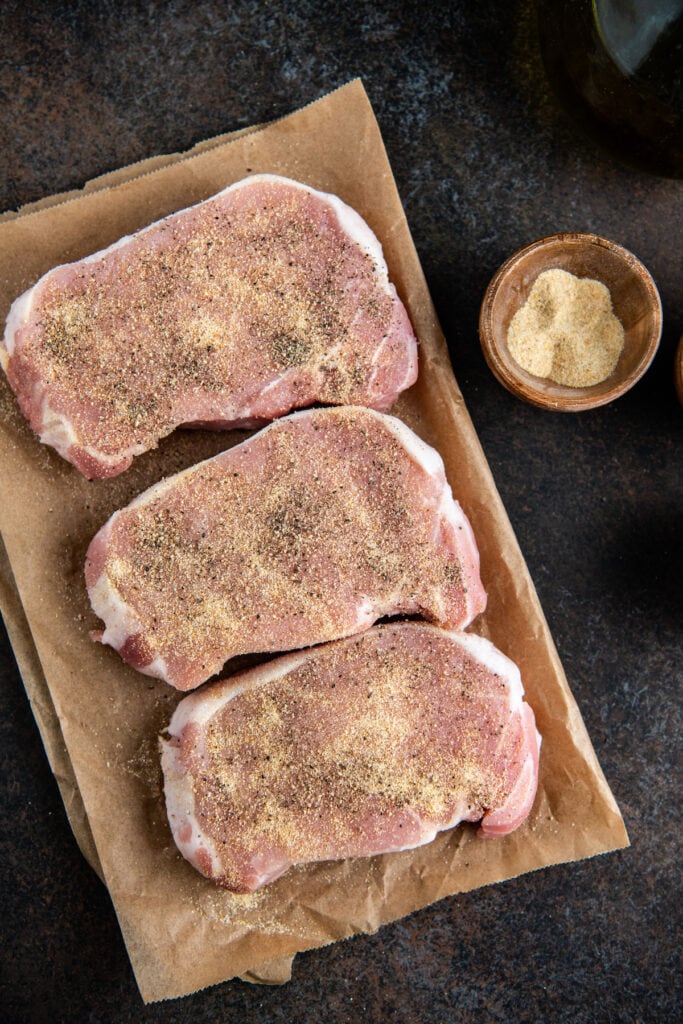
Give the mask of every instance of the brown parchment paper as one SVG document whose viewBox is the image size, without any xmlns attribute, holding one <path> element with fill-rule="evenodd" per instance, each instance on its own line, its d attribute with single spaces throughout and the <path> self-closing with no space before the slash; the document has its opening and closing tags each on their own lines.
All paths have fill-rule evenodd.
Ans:
<svg viewBox="0 0 683 1024">
<path fill-rule="evenodd" d="M 539 793 L 529 820 L 511 836 L 496 841 L 479 840 L 469 825 L 444 833 L 421 850 L 293 869 L 272 885 L 248 897 L 226 894 L 198 875 L 176 852 L 165 819 L 156 741 L 181 695 L 125 666 L 113 651 L 90 642 L 88 632 L 97 625 L 84 592 L 83 562 L 89 540 L 109 515 L 147 486 L 242 439 L 245 434 L 178 431 L 116 479 L 90 482 L 33 437 L 3 379 L 0 383 L 0 529 L 28 628 L 8 626 L 40 728 L 61 742 L 92 838 L 93 857 L 110 891 L 142 996 L 147 1001 L 179 996 L 235 976 L 286 975 L 288 958 L 299 951 L 376 928 L 435 900 L 554 863 L 586 857 L 628 845 L 626 831 L 571 694 L 534 589 L 456 383 L 375 120 L 361 82 L 356 81 L 280 122 L 202 145 L 185 158 L 146 162 L 131 180 L 124 170 L 56 203 L 40 203 L 0 222 L 0 312 L 4 317 L 12 299 L 53 265 L 79 258 L 252 172 L 282 173 L 338 195 L 362 214 L 382 241 L 392 277 L 409 311 L 420 342 L 420 378 L 392 410 L 442 453 L 452 488 L 472 521 L 480 550 L 489 607 L 475 626 L 518 663 L 543 739 Z M 42 673 L 44 683 L 40 711 L 34 679 Z M 33 657 L 35 672 L 25 670 Z"/>
</svg>

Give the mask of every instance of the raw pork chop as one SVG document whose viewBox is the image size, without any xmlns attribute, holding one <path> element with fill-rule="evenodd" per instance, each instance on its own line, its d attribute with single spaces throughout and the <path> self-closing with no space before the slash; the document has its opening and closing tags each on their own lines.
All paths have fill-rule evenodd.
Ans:
<svg viewBox="0 0 683 1024">
<path fill-rule="evenodd" d="M 291 865 L 404 850 L 424 844 L 461 821 L 481 821 L 480 834 L 500 836 L 513 831 L 529 814 L 537 787 L 539 741 L 532 710 L 524 701 L 519 669 L 486 640 L 417 623 L 380 625 L 359 636 L 284 657 L 210 686 L 180 702 L 172 718 L 161 752 L 168 818 L 178 849 L 199 871 L 235 892 L 248 892 L 281 876 Z"/>
<path fill-rule="evenodd" d="M 359 632 L 384 615 L 413 612 L 454 629 L 466 626 L 485 606 L 478 553 L 470 525 L 450 492 L 440 456 L 397 419 L 357 407 L 304 411 L 279 420 L 238 446 L 155 485 L 106 523 L 91 543 L 86 562 L 86 580 L 92 605 L 106 627 L 100 638 L 140 671 L 164 679 L 181 690 L 192 689 L 220 670 L 227 659 L 243 653 L 292 650 Z"/>
<path fill-rule="evenodd" d="M 153 447 L 179 424 L 216 428 L 261 424 L 295 408 L 313 404 L 358 404 L 385 410 L 417 376 L 416 341 L 405 310 L 388 278 L 380 242 L 359 215 L 337 198 L 277 176 L 259 175 L 234 184 L 209 200 L 167 218 L 83 260 L 53 269 L 12 304 L 0 359 L 32 429 L 88 477 L 114 476 L 127 468 L 135 456 Z"/>
</svg>

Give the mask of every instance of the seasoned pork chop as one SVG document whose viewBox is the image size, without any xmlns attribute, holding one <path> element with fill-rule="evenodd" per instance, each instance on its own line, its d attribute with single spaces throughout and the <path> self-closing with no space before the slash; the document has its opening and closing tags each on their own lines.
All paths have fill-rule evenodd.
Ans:
<svg viewBox="0 0 683 1024">
<path fill-rule="evenodd" d="M 467 821 L 481 821 L 480 834 L 500 836 L 513 831 L 528 815 L 537 789 L 539 738 L 516 666 L 486 640 L 415 622 L 376 626 L 364 634 L 291 655 L 211 685 L 181 701 L 172 718 L 161 752 L 168 818 L 178 850 L 201 872 L 232 891 L 249 892 L 277 878 L 292 865 L 405 850 L 430 842 L 437 832 Z"/>
<path fill-rule="evenodd" d="M 260 174 L 230 186 L 212 198 L 158 222 L 85 259 L 53 269 L 11 306 L 0 361 L 34 431 L 88 477 L 114 476 L 180 424 L 214 428 L 262 424 L 293 409 L 313 404 L 358 404 L 384 410 L 417 378 L 417 343 L 406 312 L 389 279 L 380 243 L 362 218 L 338 198 L 281 177 Z"/>
<path fill-rule="evenodd" d="M 414 613 L 450 628 L 464 628 L 485 606 L 486 597 L 479 576 L 479 557 L 470 525 L 451 493 L 440 456 L 397 419 L 356 406 L 300 412 L 278 420 L 238 446 L 159 483 L 110 518 L 91 543 L 86 562 L 86 580 L 92 606 L 106 627 L 100 637 L 140 671 L 164 679 L 181 690 L 192 689 L 220 670 L 227 659 L 243 653 L 294 650 L 362 631 L 382 616 Z"/>
</svg>

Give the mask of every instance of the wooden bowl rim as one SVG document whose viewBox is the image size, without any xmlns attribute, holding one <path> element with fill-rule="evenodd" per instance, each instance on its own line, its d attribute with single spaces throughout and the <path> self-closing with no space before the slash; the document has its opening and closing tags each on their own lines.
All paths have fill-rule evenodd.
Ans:
<svg viewBox="0 0 683 1024">
<path fill-rule="evenodd" d="M 493 276 L 485 292 L 480 311 L 479 324 L 480 342 L 487 365 L 501 384 L 518 397 L 538 407 L 555 411 L 580 411 L 599 407 L 615 400 L 631 388 L 644 374 L 650 366 L 660 344 L 662 329 L 662 308 L 660 295 L 652 276 L 642 262 L 632 253 L 619 244 L 592 233 L 564 232 L 540 238 L 520 248 L 504 261 Z M 617 383 L 609 384 L 611 378 L 589 387 L 571 388 L 551 382 L 556 394 L 550 395 L 543 388 L 543 378 L 536 377 L 521 368 L 515 370 L 501 358 L 493 329 L 493 308 L 499 285 L 509 270 L 533 252 L 548 246 L 563 243 L 573 245 L 593 245 L 610 251 L 628 265 L 644 286 L 652 307 L 653 321 L 649 339 L 640 359 L 630 373 Z"/>
<path fill-rule="evenodd" d="M 680 404 L 683 405 L 683 335 L 681 335 L 676 350 L 674 362 L 674 378 L 676 393 Z"/>
</svg>

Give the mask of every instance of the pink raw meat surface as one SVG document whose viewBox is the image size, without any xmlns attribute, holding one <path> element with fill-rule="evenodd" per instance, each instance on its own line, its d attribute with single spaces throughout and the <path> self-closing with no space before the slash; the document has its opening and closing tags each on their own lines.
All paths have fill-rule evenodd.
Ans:
<svg viewBox="0 0 683 1024">
<path fill-rule="evenodd" d="M 314 404 L 359 404 L 385 411 L 417 377 L 417 344 L 407 314 L 390 281 L 379 241 L 361 217 L 338 198 L 275 175 L 257 175 L 231 185 L 213 198 L 161 220 L 91 256 L 51 270 L 12 304 L 0 352 L 0 360 L 24 413 L 37 434 L 88 477 L 114 476 L 181 424 L 216 428 L 260 425 L 291 410 Z"/>
<path fill-rule="evenodd" d="M 200 872 L 234 892 L 250 892 L 282 875 L 291 865 L 398 851 L 426 844 L 439 832 L 463 821 L 481 821 L 480 834 L 501 836 L 515 830 L 530 812 L 536 792 L 540 741 L 517 667 L 486 640 L 414 622 L 376 626 L 364 634 L 284 657 L 202 689 L 179 703 L 161 747 L 168 819 L 178 849 Z"/>
<path fill-rule="evenodd" d="M 158 677 L 183 690 L 192 689 L 219 671 L 228 659 L 239 654 L 293 650 L 360 632 L 385 615 L 417 614 L 449 628 L 464 629 L 485 607 L 486 597 L 479 575 L 479 555 L 469 522 L 452 495 L 440 456 L 398 419 L 357 406 L 304 411 L 280 419 L 237 446 L 157 484 L 111 517 L 91 542 L 86 559 L 86 581 L 92 606 L 106 626 L 100 638 L 140 671 Z"/>
</svg>

